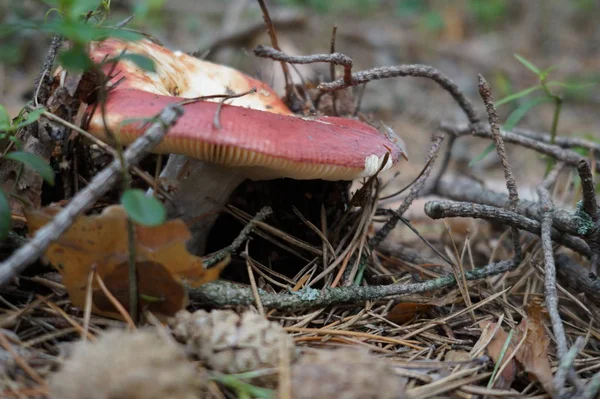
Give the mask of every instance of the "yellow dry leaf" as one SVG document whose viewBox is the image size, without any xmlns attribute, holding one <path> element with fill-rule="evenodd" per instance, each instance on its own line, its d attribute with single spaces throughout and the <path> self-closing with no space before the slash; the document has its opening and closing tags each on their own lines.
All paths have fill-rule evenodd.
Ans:
<svg viewBox="0 0 600 399">
<path fill-rule="evenodd" d="M 127 216 L 122 206 L 109 206 L 99 215 L 78 217 L 73 225 L 54 243 L 50 245 L 45 254 L 46 260 L 56 267 L 60 273 L 73 305 L 82 308 L 85 302 L 86 288 L 90 272 L 94 268 L 109 290 L 127 310 L 129 304 L 128 285 L 128 261 L 129 253 L 127 231 Z M 135 226 L 136 255 L 140 308 L 149 310 L 159 316 L 169 316 L 186 306 L 188 299 L 184 284 L 193 288 L 217 279 L 228 260 L 210 269 L 205 269 L 200 258 L 189 253 L 185 246 L 191 235 L 183 221 L 176 219 L 155 227 Z M 25 212 L 30 234 L 34 233 L 52 219 L 61 209 L 57 207 L 48 207 L 38 210 L 29 210 Z M 93 292 L 92 311 L 96 314 L 117 318 L 122 318 L 94 280 L 92 287 Z"/>
</svg>

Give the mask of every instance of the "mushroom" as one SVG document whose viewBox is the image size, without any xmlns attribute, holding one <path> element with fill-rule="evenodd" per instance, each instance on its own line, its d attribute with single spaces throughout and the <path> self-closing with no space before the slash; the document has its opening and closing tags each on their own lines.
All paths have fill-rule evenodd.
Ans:
<svg viewBox="0 0 600 399">
<path fill-rule="evenodd" d="M 125 42 L 115 39 L 109 39 L 92 45 L 90 54 L 95 63 L 124 52 L 140 54 L 154 60 L 155 72 L 143 70 L 130 61 L 122 59 L 113 70 L 112 87 L 107 97 L 105 122 L 100 111 L 96 109 L 90 117 L 89 132 L 102 139 L 108 139 L 104 122 L 125 146 L 132 142 L 142 133 L 142 123 L 123 123 L 127 120 L 151 117 L 171 102 L 208 95 L 241 93 L 256 87 L 255 93 L 232 99 L 222 106 L 216 102 L 221 100 L 194 101 L 184 106 L 187 111 L 153 152 L 171 155 L 161 175 L 163 179 L 179 180 L 179 188 L 173 198 L 176 206 L 169 209 L 170 216 L 179 216 L 192 224 L 193 241 L 189 244 L 191 252 L 202 253 L 209 230 L 216 219 L 217 213 L 227 201 L 232 191 L 246 178 L 258 180 L 282 178 L 286 177 L 301 180 L 315 179 L 348 181 L 374 175 L 377 171 L 390 169 L 404 155 L 400 139 L 386 129 L 385 133 L 363 122 L 336 117 L 305 117 L 293 115 L 272 89 L 265 84 L 231 68 L 196 59 L 180 52 L 173 52 L 149 41 Z M 112 66 L 106 65 L 105 72 L 111 70 Z"/>
</svg>

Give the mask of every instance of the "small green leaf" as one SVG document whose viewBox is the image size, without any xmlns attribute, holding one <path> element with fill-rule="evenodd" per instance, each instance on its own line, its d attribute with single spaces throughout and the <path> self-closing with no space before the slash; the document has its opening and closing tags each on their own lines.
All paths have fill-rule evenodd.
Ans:
<svg viewBox="0 0 600 399">
<path fill-rule="evenodd" d="M 13 160 L 22 163 L 28 167 L 36 171 L 48 184 L 53 185 L 55 181 L 54 172 L 50 165 L 46 161 L 40 157 L 34 154 L 26 152 L 18 151 L 14 151 L 16 152 L 11 152 L 5 155 L 4 158 Z"/>
<path fill-rule="evenodd" d="M 15 147 L 20 150 L 21 148 L 22 150 L 22 143 L 13 135 L 2 133 L 0 133 L 0 140 L 8 140 L 14 143 Z"/>
<path fill-rule="evenodd" d="M 11 124 L 10 116 L 9 115 L 4 106 L 0 105 L 0 131 L 6 131 L 10 130 Z"/>
<path fill-rule="evenodd" d="M 23 127 L 27 126 L 37 121 L 40 117 L 45 111 L 45 109 L 44 108 L 40 108 L 28 113 L 27 117 L 15 127 L 15 129 L 19 129 Z"/>
<path fill-rule="evenodd" d="M 159 200 L 154 197 L 145 195 L 144 191 L 137 189 L 128 189 L 123 194 L 121 198 L 121 203 L 126 211 L 130 219 L 141 225 L 152 227 L 164 223 L 166 216 L 166 211 L 164 205 Z"/>
<path fill-rule="evenodd" d="M 542 88 L 542 86 L 541 85 L 537 85 L 505 97 L 497 101 L 495 105 L 498 106 L 505 104 L 523 97 L 538 90 Z"/>
<path fill-rule="evenodd" d="M 138 54 L 130 53 L 126 53 L 118 57 L 112 59 L 111 61 L 117 61 L 122 59 L 124 60 L 128 60 L 134 63 L 139 67 L 147 71 L 156 72 L 155 65 L 153 60 L 145 56 Z"/>
<path fill-rule="evenodd" d="M 570 90 L 580 90 L 588 88 L 595 86 L 598 82 L 579 83 L 581 84 L 571 83 L 567 83 L 556 81 L 551 81 L 547 83 L 548 86 L 552 86 L 561 87 Z"/>
<path fill-rule="evenodd" d="M 66 69 L 75 72 L 88 70 L 93 66 L 93 62 L 83 48 L 84 47 L 76 46 L 72 48 L 63 52 L 59 56 L 59 61 L 62 66 Z"/>
<path fill-rule="evenodd" d="M 553 70 L 558 68 L 555 64 L 554 66 L 550 66 L 550 67 L 540 72 L 539 79 L 542 81 L 544 81 L 547 77 L 549 73 Z"/>
<path fill-rule="evenodd" d="M 492 143 L 486 147 L 483 152 L 479 154 L 479 155 L 469 162 L 468 166 L 471 167 L 483 159 L 495 149 L 495 143 Z"/>
<path fill-rule="evenodd" d="M 528 69 L 539 77 L 540 77 L 542 73 L 539 68 L 534 65 L 534 64 L 518 54 L 514 54 L 515 58 L 520 62 Z"/>
<path fill-rule="evenodd" d="M 520 106 L 508 116 L 507 120 L 503 126 L 505 130 L 512 130 L 521 120 L 526 114 L 530 110 L 536 106 L 545 103 L 553 101 L 553 99 L 549 97 L 543 97 L 541 98 L 534 99 L 525 103 Z"/>
<path fill-rule="evenodd" d="M 94 11 L 98 8 L 100 4 L 100 0 L 78 0 L 71 2 L 67 8 L 67 13 L 68 13 L 67 17 L 70 19 L 75 19 L 80 17 L 86 14 L 90 11 Z"/>
<path fill-rule="evenodd" d="M 11 224 L 11 209 L 6 195 L 0 187 L 0 240 L 6 239 L 10 230 Z"/>
</svg>

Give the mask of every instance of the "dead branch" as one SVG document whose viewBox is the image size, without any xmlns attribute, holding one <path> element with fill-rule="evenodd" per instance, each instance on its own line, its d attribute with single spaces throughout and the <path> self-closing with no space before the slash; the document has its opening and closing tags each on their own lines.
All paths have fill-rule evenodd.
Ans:
<svg viewBox="0 0 600 399">
<path fill-rule="evenodd" d="M 546 304 L 550 317 L 556 341 L 558 358 L 562 359 L 568 351 L 568 346 L 564 329 L 558 308 L 558 293 L 556 285 L 556 272 L 552 241 L 552 214 L 554 211 L 554 205 L 549 190 L 554 184 L 564 164 L 559 163 L 555 166 L 542 183 L 537 190 L 540 200 L 542 213 L 541 224 L 541 237 L 545 269 L 545 294 Z M 556 387 L 559 391 L 564 389 L 562 385 L 560 387 Z"/>
<path fill-rule="evenodd" d="M 290 63 L 299 63 L 303 64 L 319 62 L 331 63 L 344 66 L 344 74 L 343 78 L 327 83 L 322 83 L 317 87 L 323 91 L 330 92 L 335 91 L 381 79 L 407 76 L 428 78 L 436 82 L 450 94 L 459 105 L 466 115 L 471 124 L 475 124 L 479 122 L 477 114 L 471 103 L 452 80 L 433 67 L 425 65 L 405 65 L 375 68 L 355 73 L 351 73 L 352 63 L 352 59 L 345 55 L 339 53 L 292 57 L 278 50 L 264 46 L 258 46 L 254 52 L 256 56 L 278 60 L 284 60 Z"/>
<path fill-rule="evenodd" d="M 266 5 L 264 0 L 258 0 L 261 10 L 263 14 L 263 17 L 273 48 L 277 50 L 281 50 L 278 44 L 277 36 L 274 24 L 272 20 L 268 9 Z M 289 70 L 288 65 L 284 62 L 280 62 L 285 79 L 286 87 L 286 92 L 290 91 L 290 86 L 292 85 L 292 81 Z"/>
<path fill-rule="evenodd" d="M 399 285 L 395 284 L 376 286 L 349 286 L 332 288 L 321 290 L 306 288 L 297 292 L 287 293 L 268 293 L 262 289 L 258 290 L 262 304 L 266 308 L 282 310 L 298 310 L 342 304 L 360 304 L 365 302 L 399 298 L 404 295 L 426 292 L 456 286 L 456 280 L 452 274 L 423 282 Z M 190 298 L 200 303 L 217 307 L 236 306 L 250 306 L 255 304 L 255 298 L 251 288 L 243 285 L 223 280 L 218 280 L 190 290 Z M 465 279 L 470 280 L 477 280 L 506 272 L 514 268 L 514 260 L 511 259 L 488 265 L 465 273 Z"/>
<path fill-rule="evenodd" d="M 500 207 L 480 204 L 471 202 L 459 202 L 444 200 L 429 201 L 425 205 L 425 213 L 430 217 L 434 219 L 439 219 L 455 217 L 467 217 L 497 222 L 524 230 L 539 236 L 541 235 L 541 226 L 540 222 L 515 212 L 508 211 Z M 589 247 L 582 239 L 564 234 L 556 229 L 551 229 L 551 236 L 553 240 L 585 256 L 589 257 L 591 253 Z"/>
<path fill-rule="evenodd" d="M 435 193 L 441 196 L 457 201 L 462 201 L 498 207 L 504 207 L 508 200 L 508 196 L 488 189 L 483 186 L 479 183 L 465 177 L 452 177 L 454 178 L 442 179 L 436 189 Z M 552 216 L 553 222 L 553 226 L 557 229 L 571 235 L 579 236 L 580 223 L 576 220 L 570 212 L 562 209 L 556 209 Z M 521 200 L 517 206 L 516 213 L 537 221 L 541 220 L 541 210 L 539 206 L 536 202 Z"/>
<path fill-rule="evenodd" d="M 503 138 L 500 132 L 500 125 L 497 113 L 494 104 L 491 87 L 482 75 L 478 75 L 478 81 L 479 93 L 485 105 L 488 116 L 491 134 L 496 147 L 497 153 L 500 159 L 505 178 L 507 188 L 509 195 L 509 201 L 508 206 L 509 210 L 514 212 L 518 206 L 519 200 L 517 186 L 507 156 Z M 515 259 L 517 264 L 522 258 L 520 240 L 518 228 L 513 226 L 511 232 L 515 254 Z"/>
<path fill-rule="evenodd" d="M 552 157 L 558 161 L 561 161 L 570 166 L 577 167 L 578 163 L 585 159 L 575 151 L 563 148 L 557 145 L 547 144 L 536 139 L 521 135 L 513 131 L 508 131 L 502 130 L 501 134 L 504 141 L 510 143 L 534 150 L 539 153 Z M 446 132 L 458 136 L 472 135 L 481 138 L 492 139 L 493 135 L 489 129 L 481 124 L 471 125 L 458 125 L 443 123 L 439 127 Z M 600 172 L 600 162 L 596 166 L 596 170 Z"/>
<path fill-rule="evenodd" d="M 554 138 L 554 144 L 560 147 L 569 149 L 578 147 L 588 149 L 595 152 L 596 156 L 600 156 L 600 143 L 578 137 L 562 136 L 558 136 Z M 529 129 L 519 128 L 514 128 L 512 131 L 517 134 L 548 144 L 552 144 L 552 139 L 551 134 L 547 133 L 534 131 Z"/>
</svg>

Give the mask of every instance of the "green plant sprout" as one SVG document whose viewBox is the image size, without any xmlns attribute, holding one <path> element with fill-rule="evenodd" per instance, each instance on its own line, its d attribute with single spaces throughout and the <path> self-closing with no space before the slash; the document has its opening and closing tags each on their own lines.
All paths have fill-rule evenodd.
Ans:
<svg viewBox="0 0 600 399">
<path fill-rule="evenodd" d="M 35 110 L 26 114 L 23 110 L 13 121 L 4 107 L 0 104 L 0 142 L 6 140 L 14 145 L 19 150 L 22 146 L 20 142 L 16 137 L 15 133 L 22 128 L 31 124 L 38 120 L 44 109 Z M 5 159 L 12 160 L 21 164 L 21 167 L 29 167 L 38 173 L 48 184 L 53 185 L 55 180 L 54 171 L 46 161 L 37 155 L 21 151 L 16 151 L 0 156 L 0 160 Z M 8 197 L 13 194 L 7 193 L 0 186 L 0 241 L 6 238 L 11 228 L 11 209 Z M 18 181 L 18 176 L 15 182 L 15 185 Z"/>
<path fill-rule="evenodd" d="M 562 94 L 553 91 L 553 88 L 562 88 L 568 90 L 581 90 L 595 85 L 595 83 L 572 84 L 559 81 L 549 81 L 548 79 L 550 72 L 556 69 L 556 66 L 552 66 L 546 69 L 542 70 L 522 56 L 515 54 L 515 58 L 526 68 L 537 76 L 539 83 L 536 85 L 505 97 L 497 101 L 495 105 L 499 106 L 511 103 L 538 92 L 542 91 L 544 95 L 535 97 L 524 102 L 510 113 L 502 127 L 506 131 L 512 130 L 523 118 L 530 110 L 544 103 L 554 103 L 554 108 L 553 117 L 550 132 L 551 137 L 550 144 L 555 143 L 560 115 L 562 109 L 563 99 Z M 472 160 L 469 164 L 469 167 L 480 161 L 495 149 L 494 143 L 491 143 L 484 151 Z M 550 158 L 547 163 L 546 175 L 554 164 L 554 160 Z"/>
<path fill-rule="evenodd" d="M 257 387 L 243 380 L 262 375 L 261 370 L 260 370 L 237 374 L 221 375 L 215 376 L 210 379 L 220 383 L 236 392 L 238 398 L 243 399 L 257 398 L 264 399 L 271 399 L 275 397 L 275 393 L 272 389 Z"/>
</svg>

